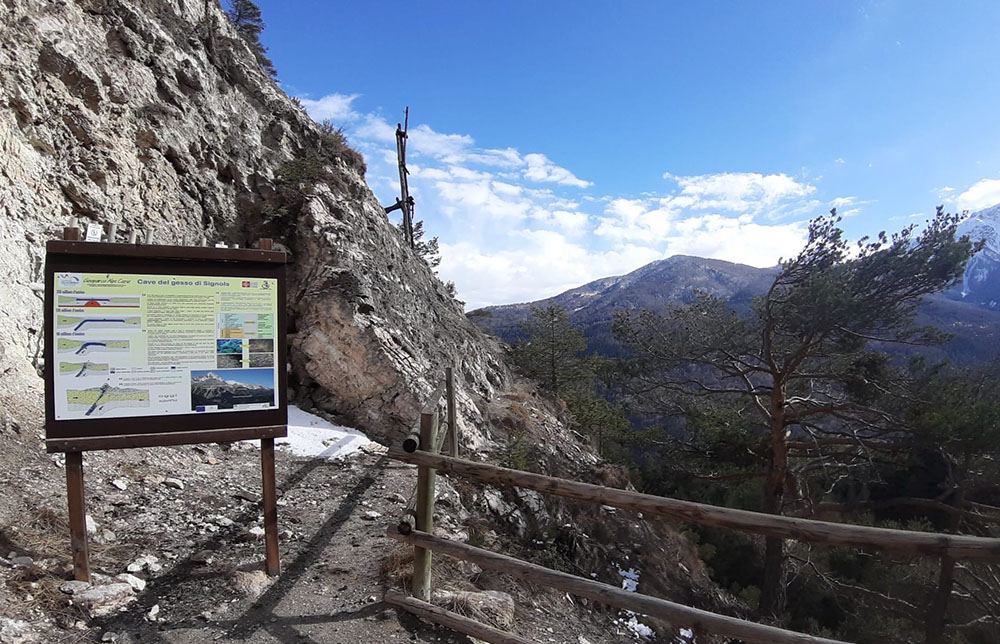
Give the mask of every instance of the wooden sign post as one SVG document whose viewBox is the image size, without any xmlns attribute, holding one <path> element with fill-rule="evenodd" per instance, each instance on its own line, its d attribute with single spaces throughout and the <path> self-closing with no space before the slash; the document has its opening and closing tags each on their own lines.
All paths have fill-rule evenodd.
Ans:
<svg viewBox="0 0 1000 644">
<path fill-rule="evenodd" d="M 63 240 L 47 243 L 45 278 L 45 330 L 46 442 L 48 452 L 65 452 L 69 517 L 75 579 L 90 581 L 82 459 L 83 451 L 261 439 L 261 462 L 267 573 L 279 574 L 274 447 L 274 438 L 287 435 L 285 295 L 285 253 L 272 251 L 271 240 L 261 240 L 255 249 L 240 249 L 83 242 L 78 227 L 66 227 Z"/>
</svg>

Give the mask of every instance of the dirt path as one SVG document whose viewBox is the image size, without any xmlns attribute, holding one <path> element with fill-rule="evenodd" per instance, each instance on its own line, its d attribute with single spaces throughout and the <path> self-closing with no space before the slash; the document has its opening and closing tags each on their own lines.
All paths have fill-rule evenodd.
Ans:
<svg viewBox="0 0 1000 644">
<path fill-rule="evenodd" d="M 5 515 L 40 513 L 53 524 L 36 531 L 10 526 L 0 528 L 0 539 L 13 552 L 33 557 L 39 566 L 31 570 L 0 566 L 10 597 L 39 614 L 29 597 L 46 595 L 49 619 L 29 642 L 98 642 L 178 644 L 222 641 L 329 643 L 436 642 L 444 644 L 469 644 L 468 639 L 424 623 L 383 603 L 385 568 L 405 567 L 408 550 L 384 535 L 388 526 L 395 524 L 416 481 L 416 468 L 391 461 L 375 447 L 335 460 L 295 456 L 283 448 L 277 451 L 282 573 L 272 581 L 262 571 L 263 551 L 259 454 L 255 446 L 244 444 L 228 449 L 206 446 L 94 453 L 84 458 L 89 513 L 98 526 L 92 536 L 92 569 L 111 578 L 139 564 L 132 572 L 147 584 L 124 610 L 90 620 L 57 589 L 70 575 L 65 525 L 59 525 L 65 501 L 60 468 L 47 457 L 31 454 L 19 480 L 39 482 L 21 487 L 18 507 L 6 507 Z M 449 581 L 474 591 L 475 586 L 508 592 L 515 597 L 515 629 L 541 643 L 604 644 L 637 640 L 610 612 L 583 606 L 562 595 L 474 571 L 451 576 Z M 434 575 L 454 573 L 456 564 L 444 558 L 436 560 Z M 12 614 L 0 605 L 0 615 L 30 620 L 29 611 Z M 451 513 L 457 496 L 438 507 L 444 516 Z"/>
<path fill-rule="evenodd" d="M 413 468 L 394 464 L 379 454 L 361 453 L 340 461 L 299 460 L 280 453 L 278 460 L 280 497 L 279 520 L 282 533 L 282 575 L 265 587 L 259 568 L 261 540 L 248 541 L 236 530 L 221 538 L 215 534 L 190 547 L 191 555 L 151 581 L 130 609 L 100 622 L 102 630 L 120 635 L 118 641 L 177 643 L 218 641 L 278 642 L 353 642 L 464 641 L 441 635 L 411 619 L 398 620 L 396 612 L 381 602 L 380 565 L 395 544 L 385 536 L 385 526 L 397 517 L 403 505 L 401 499 L 415 479 Z M 233 521 L 237 524 L 251 524 L 256 518 L 256 503 Z M 148 619 L 149 610 L 158 605 L 157 621 Z"/>
</svg>

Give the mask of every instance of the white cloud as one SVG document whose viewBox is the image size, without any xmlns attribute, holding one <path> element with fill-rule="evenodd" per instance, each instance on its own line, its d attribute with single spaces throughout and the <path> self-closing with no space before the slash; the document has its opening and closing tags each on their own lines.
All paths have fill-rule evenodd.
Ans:
<svg viewBox="0 0 1000 644">
<path fill-rule="evenodd" d="M 842 165 L 847 163 L 846 162 L 845 159 L 841 158 L 843 157 L 839 157 L 834 160 L 834 163 Z"/>
<path fill-rule="evenodd" d="M 407 153 L 414 152 L 443 160 L 449 163 L 461 163 L 465 161 L 469 148 L 473 145 L 474 141 L 470 135 L 446 134 L 437 132 L 424 123 L 408 130 Z"/>
<path fill-rule="evenodd" d="M 455 281 L 460 296 L 470 307 L 543 298 L 598 278 L 629 272 L 651 261 L 675 254 L 687 254 L 772 267 L 781 256 L 791 256 L 801 248 L 806 234 L 805 220 L 819 205 L 812 183 L 784 174 L 740 172 L 685 176 L 664 175 L 675 183 L 671 191 L 653 190 L 630 196 L 590 192 L 593 185 L 538 151 L 524 154 L 511 147 L 479 147 L 471 135 L 436 131 L 427 124 L 410 126 L 408 152 L 409 186 L 417 202 L 417 218 L 424 220 L 429 235 L 440 237 L 442 260 L 439 270 L 442 279 Z M 355 112 L 353 95 L 334 95 L 307 104 L 315 118 L 345 117 L 350 141 L 364 152 L 368 165 L 368 181 L 384 204 L 391 204 L 398 195 L 394 124 L 377 114 Z M 835 203 L 855 207 L 862 202 L 855 197 L 840 197 Z M 771 221 L 779 217 L 787 218 L 780 226 Z"/>
<path fill-rule="evenodd" d="M 875 200 L 863 200 L 855 196 L 847 196 L 845 197 L 836 197 L 827 204 L 832 208 L 836 208 L 840 216 L 847 217 L 851 217 L 861 213 L 861 206 L 871 203 Z"/>
<path fill-rule="evenodd" d="M 712 214 L 686 219 L 677 226 L 677 233 L 666 240 L 664 256 L 680 254 L 719 259 L 759 267 L 775 266 L 781 257 L 787 258 L 798 253 L 804 245 L 807 237 L 807 227 L 804 222 L 776 225 L 766 225 L 755 223 L 747 216 L 734 218 Z"/>
<path fill-rule="evenodd" d="M 524 165 L 524 161 L 516 150 L 512 148 L 507 148 L 502 150 L 496 149 L 488 149 L 470 152 L 467 156 L 468 161 L 474 163 L 496 167 L 507 168 L 515 168 Z"/>
<path fill-rule="evenodd" d="M 624 273 L 663 256 L 657 249 L 638 246 L 625 246 L 611 251 L 594 252 L 554 231 L 522 231 L 519 235 L 519 248 L 508 250 L 486 250 L 473 243 L 442 244 L 442 261 L 440 271 L 443 278 L 457 281 L 460 298 L 466 301 L 468 310 L 500 302 L 524 302 L 555 295 L 566 290 L 605 276 Z"/>
<path fill-rule="evenodd" d="M 730 172 L 692 176 L 676 176 L 665 172 L 664 178 L 675 181 L 681 189 L 680 194 L 674 199 L 682 199 L 675 205 L 692 209 L 721 210 L 736 213 L 759 213 L 769 210 L 777 211 L 771 214 L 778 215 L 784 202 L 802 199 L 815 192 L 815 187 L 807 183 L 801 183 L 783 173 L 766 175 L 746 172 Z"/>
<path fill-rule="evenodd" d="M 524 156 L 524 160 L 527 164 L 527 169 L 523 172 L 526 179 L 538 182 L 551 182 L 583 188 L 593 186 L 592 182 L 581 180 L 570 171 L 553 163 L 543 154 L 533 153 Z"/>
<path fill-rule="evenodd" d="M 527 217 L 533 205 L 530 200 L 512 197 L 496 189 L 494 183 L 488 178 L 473 181 L 445 180 L 434 182 L 434 186 L 441 201 L 441 211 L 450 216 L 457 216 L 465 220 L 485 217 L 501 220 L 520 220 Z"/>
<path fill-rule="evenodd" d="M 650 200 L 618 198 L 610 202 L 605 210 L 605 216 L 598 219 L 600 223 L 594 231 L 595 235 L 617 242 L 646 240 L 654 242 L 663 238 L 670 230 L 676 211 L 662 208 L 654 208 Z"/>
<path fill-rule="evenodd" d="M 830 201 L 829 204 L 832 208 L 836 208 L 839 209 L 849 207 L 857 203 L 858 200 L 857 197 L 851 196 L 845 197 L 837 197 Z"/>
<path fill-rule="evenodd" d="M 382 118 L 374 115 L 369 114 L 365 116 L 362 124 L 352 129 L 351 134 L 360 141 L 374 141 L 380 143 L 391 143 L 395 146 L 395 127 L 390 124 Z M 392 153 L 395 154 L 395 148 Z"/>
<path fill-rule="evenodd" d="M 313 119 L 317 121 L 322 121 L 328 119 L 336 123 L 355 120 L 360 115 L 352 109 L 352 103 L 359 97 L 358 93 L 347 95 L 334 93 L 316 100 L 300 97 L 299 101 Z"/>
<path fill-rule="evenodd" d="M 995 205 L 1000 204 L 1000 179 L 982 179 L 957 197 L 958 208 L 963 211 L 975 211 L 984 209 Z"/>
</svg>

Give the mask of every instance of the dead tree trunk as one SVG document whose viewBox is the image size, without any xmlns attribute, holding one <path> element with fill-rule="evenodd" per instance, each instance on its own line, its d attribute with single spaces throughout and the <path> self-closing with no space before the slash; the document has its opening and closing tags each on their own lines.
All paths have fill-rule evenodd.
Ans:
<svg viewBox="0 0 1000 644">
<path fill-rule="evenodd" d="M 408 173 L 406 166 L 406 147 L 408 124 L 408 106 L 405 111 L 403 124 L 398 123 L 395 134 L 397 146 L 397 158 L 400 182 L 401 198 L 399 203 L 402 211 L 402 227 L 405 241 L 411 248 L 415 247 L 413 228 L 413 202 L 409 196 L 407 179 Z"/>
</svg>

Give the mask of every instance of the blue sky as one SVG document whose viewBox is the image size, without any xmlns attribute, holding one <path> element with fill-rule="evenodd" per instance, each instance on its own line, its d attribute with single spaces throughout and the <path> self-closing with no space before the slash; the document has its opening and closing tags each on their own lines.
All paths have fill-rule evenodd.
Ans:
<svg viewBox="0 0 1000 644">
<path fill-rule="evenodd" d="M 410 105 L 410 187 L 428 232 L 441 238 L 441 278 L 454 281 L 469 307 L 537 299 L 674 254 L 693 254 L 767 267 L 800 249 L 809 219 L 837 205 L 852 238 L 923 221 L 942 203 L 951 211 L 974 210 L 1000 202 L 1000 2 L 559 2 L 341 2 L 261 0 L 266 27 L 262 37 L 287 92 L 300 98 L 315 119 L 331 118 L 367 158 L 369 185 L 385 205 L 399 193 L 392 130 Z"/>
</svg>

